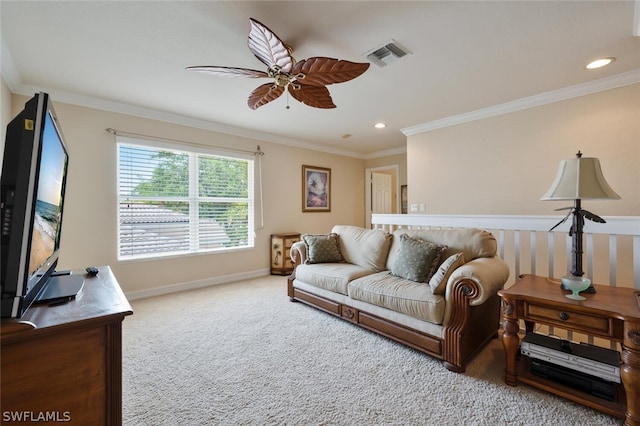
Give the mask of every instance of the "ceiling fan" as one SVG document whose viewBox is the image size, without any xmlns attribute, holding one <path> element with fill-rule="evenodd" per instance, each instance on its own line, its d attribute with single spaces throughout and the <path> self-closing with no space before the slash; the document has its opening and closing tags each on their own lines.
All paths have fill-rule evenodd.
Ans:
<svg viewBox="0 0 640 426">
<path fill-rule="evenodd" d="M 300 102 L 312 107 L 327 109 L 336 107 L 331 97 L 326 85 L 349 81 L 363 74 L 368 68 L 370 64 L 366 63 L 359 63 L 324 57 L 314 57 L 297 62 L 291 55 L 292 51 L 279 37 L 268 28 L 257 20 L 250 18 L 251 28 L 248 40 L 249 50 L 263 63 L 268 67 L 267 72 L 243 68 L 216 66 L 189 66 L 185 70 L 196 71 L 216 75 L 249 78 L 273 78 L 274 82 L 261 85 L 252 92 L 248 99 L 248 106 L 254 110 L 278 98 L 286 88 L 293 98 Z"/>
</svg>

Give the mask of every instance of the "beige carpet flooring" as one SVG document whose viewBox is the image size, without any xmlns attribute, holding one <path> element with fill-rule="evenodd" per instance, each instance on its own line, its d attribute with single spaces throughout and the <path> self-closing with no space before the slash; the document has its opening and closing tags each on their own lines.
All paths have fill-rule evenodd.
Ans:
<svg viewBox="0 0 640 426">
<path fill-rule="evenodd" d="M 123 325 L 123 417 L 125 425 L 554 425 L 621 425 L 621 420 L 524 385 L 509 387 L 503 383 L 504 357 L 500 340 L 494 340 L 472 361 L 463 375 L 445 370 L 440 361 L 300 303 L 289 302 L 285 277 L 271 276 L 252 280 L 141 300 L 133 301 L 134 315 L 126 318 Z"/>
</svg>

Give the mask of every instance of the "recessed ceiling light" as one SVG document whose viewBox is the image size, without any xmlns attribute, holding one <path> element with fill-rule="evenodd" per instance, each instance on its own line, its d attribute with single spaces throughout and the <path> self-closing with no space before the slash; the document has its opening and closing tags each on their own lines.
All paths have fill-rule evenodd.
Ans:
<svg viewBox="0 0 640 426">
<path fill-rule="evenodd" d="M 379 123 L 376 123 L 374 127 L 380 129 L 381 129 L 386 127 L 386 124 L 381 122 L 377 122 Z"/>
<path fill-rule="evenodd" d="M 617 59 L 613 57 L 609 57 L 607 58 L 603 58 L 595 60 L 589 63 L 585 68 L 588 69 L 595 69 L 603 67 L 615 61 Z"/>
</svg>

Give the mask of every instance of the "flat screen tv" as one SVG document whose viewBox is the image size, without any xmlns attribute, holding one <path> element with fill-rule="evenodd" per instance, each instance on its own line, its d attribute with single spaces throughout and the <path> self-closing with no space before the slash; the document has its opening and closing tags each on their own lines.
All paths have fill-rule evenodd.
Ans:
<svg viewBox="0 0 640 426">
<path fill-rule="evenodd" d="M 1 317 L 20 318 L 44 290 L 58 263 L 63 208 L 69 156 L 55 112 L 49 96 L 45 93 L 38 93 L 26 103 L 24 108 L 7 126 L 1 180 L 1 244 L 0 251 L 1 301 Z"/>
</svg>

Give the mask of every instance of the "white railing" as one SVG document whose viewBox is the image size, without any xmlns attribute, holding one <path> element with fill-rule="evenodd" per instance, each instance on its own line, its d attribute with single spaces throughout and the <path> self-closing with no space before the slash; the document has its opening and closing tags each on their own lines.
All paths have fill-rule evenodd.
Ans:
<svg viewBox="0 0 640 426">
<path fill-rule="evenodd" d="M 399 228 L 418 229 L 443 228 L 478 228 L 492 231 L 498 242 L 498 255 L 509 264 L 511 274 L 506 286 L 512 285 L 520 274 L 533 274 L 557 277 L 568 274 L 571 256 L 571 238 L 568 234 L 571 218 L 552 232 L 548 231 L 563 218 L 558 216 L 510 216 L 496 215 L 486 216 L 456 215 L 372 214 L 372 228 L 387 230 L 391 232 Z M 626 217 L 604 217 L 606 223 L 594 223 L 586 221 L 584 231 L 585 275 L 595 283 L 613 286 L 640 288 L 640 216 Z"/>
</svg>

